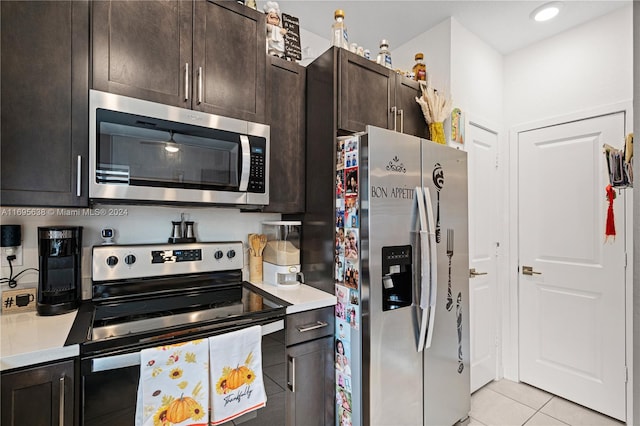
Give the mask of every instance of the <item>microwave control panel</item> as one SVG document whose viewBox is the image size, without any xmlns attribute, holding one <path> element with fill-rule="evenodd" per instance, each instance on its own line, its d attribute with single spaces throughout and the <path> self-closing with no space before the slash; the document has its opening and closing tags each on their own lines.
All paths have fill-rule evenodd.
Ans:
<svg viewBox="0 0 640 426">
<path fill-rule="evenodd" d="M 249 192 L 260 193 L 265 193 L 266 161 L 266 148 L 264 142 L 253 140 L 251 144 L 250 157 L 250 174 L 247 188 Z"/>
</svg>

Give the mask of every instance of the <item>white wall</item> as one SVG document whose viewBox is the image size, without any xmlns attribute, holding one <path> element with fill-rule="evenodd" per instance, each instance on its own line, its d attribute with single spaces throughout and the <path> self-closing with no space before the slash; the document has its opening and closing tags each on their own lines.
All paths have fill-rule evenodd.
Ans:
<svg viewBox="0 0 640 426">
<path fill-rule="evenodd" d="M 424 58 L 431 85 L 439 90 L 443 90 L 447 93 L 450 93 L 451 77 L 451 33 L 452 19 L 449 18 L 427 31 L 410 40 L 397 48 L 391 49 L 391 53 L 393 62 L 393 67 L 405 70 L 411 70 L 415 62 L 415 53 L 421 52 L 424 53 Z"/>
<path fill-rule="evenodd" d="M 632 112 L 630 107 L 633 93 L 633 72 L 632 5 L 623 8 L 506 56 L 504 62 L 505 124 L 512 134 L 504 149 L 509 152 L 517 137 L 517 131 L 627 109 L 629 119 Z M 504 363 L 505 377 L 517 380 L 517 329 L 512 327 L 511 332 L 504 335 Z M 511 268 L 510 277 L 510 304 L 505 307 L 509 323 L 517 325 L 517 273 Z M 517 263 L 517 249 L 516 222 L 509 223 L 511 239 L 509 249 L 512 261 Z M 510 161 L 510 182 L 517 181 L 517 172 L 515 154 Z M 516 187 L 509 191 L 512 218 L 516 215 L 515 195 Z M 623 141 L 611 141 L 612 145 L 622 146 Z M 630 242 L 632 229 L 627 229 L 627 237 Z M 628 397 L 629 406 L 633 405 L 630 391 Z M 633 350 L 628 346 L 627 354 L 630 358 Z M 631 123 L 626 122 L 627 131 L 631 131 Z M 629 299 L 626 307 L 631 308 L 632 304 Z M 632 335 L 629 330 L 627 335 L 629 339 Z M 627 289 L 632 287 L 629 281 Z"/>
<path fill-rule="evenodd" d="M 414 63 L 413 59 L 416 52 L 424 52 L 431 85 L 451 96 L 454 107 L 460 108 L 463 112 L 472 114 L 477 123 L 496 131 L 501 131 L 503 118 L 503 59 L 502 55 L 464 27 L 454 18 L 449 18 L 431 29 L 400 46 L 392 52 L 395 67 L 410 70 Z M 449 138 L 450 129 L 446 122 L 445 131 Z"/>
<path fill-rule="evenodd" d="M 38 268 L 38 249 L 37 226 L 83 226 L 83 252 L 82 256 L 83 298 L 90 298 L 91 260 L 91 247 L 103 243 L 99 233 L 104 226 L 116 229 L 116 244 L 167 243 L 172 231 L 171 221 L 180 221 L 181 213 L 185 213 L 185 220 L 193 220 L 197 241 L 243 241 L 247 246 L 247 234 L 261 232 L 261 222 L 268 220 L 280 220 L 280 214 L 255 213 L 242 213 L 237 209 L 217 207 L 115 206 L 101 205 L 91 209 L 51 208 L 14 208 L 2 206 L 1 224 L 22 224 L 22 237 L 23 265 L 14 268 L 14 274 L 28 268 Z M 22 276 L 18 281 L 19 287 L 37 287 L 38 273 L 31 271 Z M 2 267 L 2 277 L 9 277 L 9 267 Z M 28 212 L 42 214 L 41 216 L 25 216 Z M 245 252 L 245 264 L 249 261 Z M 2 290 L 6 290 L 6 286 L 2 285 Z"/>
<path fill-rule="evenodd" d="M 454 104 L 464 112 L 469 111 L 476 121 L 493 124 L 501 127 L 503 119 L 503 59 L 502 55 L 464 27 L 455 18 L 451 18 L 451 93 Z M 498 131 L 503 130 L 495 127 L 493 130 Z"/>
<path fill-rule="evenodd" d="M 633 304 L 633 362 L 634 368 L 631 373 L 633 378 L 635 398 L 633 400 L 633 419 L 628 422 L 630 424 L 640 425 L 640 184 L 638 180 L 640 176 L 640 162 L 636 155 L 634 166 L 634 176 L 636 176 L 636 183 L 634 187 L 634 202 L 633 215 L 634 219 L 633 240 L 634 289 L 633 294 L 634 303 Z M 633 8 L 634 29 L 633 31 L 634 53 L 633 70 L 636 77 L 634 81 L 634 127 L 635 145 L 637 150 L 640 131 L 640 3 L 634 1 Z"/>
<path fill-rule="evenodd" d="M 300 27 L 300 39 L 302 50 L 302 60 L 298 63 L 303 66 L 306 66 L 312 62 L 316 58 L 330 47 L 331 43 L 329 39 L 320 36 L 304 29 Z"/>
<path fill-rule="evenodd" d="M 632 14 L 630 5 L 605 16 L 511 54 L 505 57 L 505 122 L 511 126 L 576 112 L 631 99 L 632 93 Z"/>
</svg>

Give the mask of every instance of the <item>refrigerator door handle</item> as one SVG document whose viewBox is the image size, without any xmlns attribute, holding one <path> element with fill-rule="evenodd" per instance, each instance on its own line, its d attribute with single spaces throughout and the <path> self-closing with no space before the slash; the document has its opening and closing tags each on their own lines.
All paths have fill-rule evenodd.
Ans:
<svg viewBox="0 0 640 426">
<path fill-rule="evenodd" d="M 426 337 L 425 348 L 430 348 L 434 330 L 435 315 L 437 296 L 437 251 L 435 230 L 433 209 L 430 195 L 429 188 L 425 187 L 424 190 L 427 214 L 427 220 L 429 229 L 428 234 L 429 234 L 430 258 L 430 281 L 429 320 Z"/>
<path fill-rule="evenodd" d="M 427 288 L 427 282 L 429 274 L 429 264 L 426 254 L 429 250 L 427 220 L 426 215 L 425 198 L 421 187 L 416 187 L 414 194 L 415 204 L 418 208 L 420 249 L 420 265 L 421 269 L 420 278 L 420 297 L 419 306 L 421 314 L 418 343 L 417 352 L 422 352 L 424 348 L 426 339 L 428 314 Z"/>
<path fill-rule="evenodd" d="M 427 294 L 429 287 L 428 283 L 429 277 L 429 263 L 426 254 L 429 250 L 429 246 L 428 231 L 420 231 L 421 261 L 421 291 L 420 300 L 421 298 L 420 309 L 422 313 L 420 324 L 420 328 L 418 344 L 418 352 L 423 352 L 428 336 L 428 319 L 430 319 L 430 311 L 429 306 L 427 303 Z"/>
</svg>

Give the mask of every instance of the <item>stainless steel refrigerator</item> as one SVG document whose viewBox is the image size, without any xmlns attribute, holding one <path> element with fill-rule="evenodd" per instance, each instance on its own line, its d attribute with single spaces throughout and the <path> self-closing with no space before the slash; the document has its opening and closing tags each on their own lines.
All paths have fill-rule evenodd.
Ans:
<svg viewBox="0 0 640 426">
<path fill-rule="evenodd" d="M 338 303 L 336 310 L 336 424 L 381 426 L 451 425 L 467 417 L 470 410 L 469 338 L 467 156 L 463 151 L 400 133 L 368 126 L 364 135 L 337 138 L 335 150 L 335 244 L 333 256 L 333 276 Z"/>
</svg>

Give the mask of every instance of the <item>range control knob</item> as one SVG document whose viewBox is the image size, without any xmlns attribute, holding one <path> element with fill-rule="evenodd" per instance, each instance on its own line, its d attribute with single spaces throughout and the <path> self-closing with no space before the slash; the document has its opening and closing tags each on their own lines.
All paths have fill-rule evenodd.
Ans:
<svg viewBox="0 0 640 426">
<path fill-rule="evenodd" d="M 215 259 L 220 260 L 223 256 L 224 255 L 222 251 L 221 250 L 217 250 L 214 254 Z"/>
<path fill-rule="evenodd" d="M 131 254 L 125 256 L 124 260 L 125 264 L 130 265 L 134 264 L 136 262 L 136 258 L 135 255 Z"/>
<path fill-rule="evenodd" d="M 118 264 L 118 259 L 117 257 L 112 255 L 112 256 L 107 257 L 106 262 L 108 266 L 112 267 Z"/>
<path fill-rule="evenodd" d="M 230 259 L 234 258 L 236 255 L 236 254 L 235 250 L 232 249 L 227 252 L 227 257 Z"/>
</svg>

